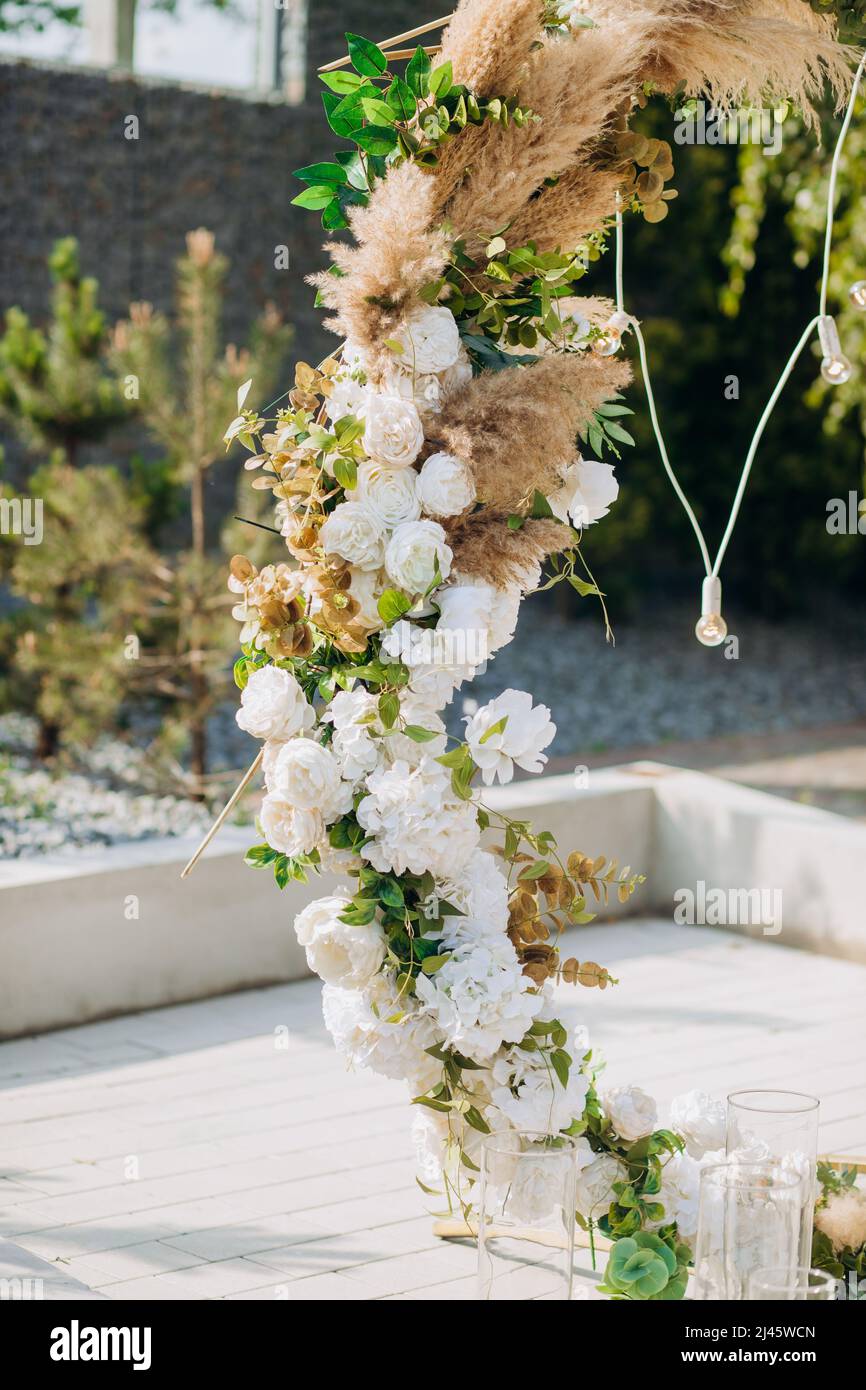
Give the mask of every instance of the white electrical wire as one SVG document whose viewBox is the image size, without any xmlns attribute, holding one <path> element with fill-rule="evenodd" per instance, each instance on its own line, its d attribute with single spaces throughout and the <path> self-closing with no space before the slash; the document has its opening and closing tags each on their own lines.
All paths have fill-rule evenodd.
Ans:
<svg viewBox="0 0 866 1390">
<path fill-rule="evenodd" d="M 639 323 L 634 319 L 631 325 L 636 336 L 652 426 L 664 468 L 694 530 L 708 577 L 717 577 L 734 530 L 757 451 L 772 413 L 801 355 L 826 309 L 838 170 L 843 147 L 852 118 L 860 85 L 866 66 L 865 52 L 855 74 L 846 111 L 833 156 L 828 189 L 826 227 L 819 313 L 809 322 L 787 362 L 761 416 L 751 441 L 732 506 L 728 522 L 714 564 L 710 559 L 709 551 L 701 526 L 681 486 L 671 463 L 660 425 L 648 365 L 646 345 Z M 623 239 L 623 214 L 618 208 L 616 215 L 615 269 L 617 310 L 624 314 Z"/>
</svg>

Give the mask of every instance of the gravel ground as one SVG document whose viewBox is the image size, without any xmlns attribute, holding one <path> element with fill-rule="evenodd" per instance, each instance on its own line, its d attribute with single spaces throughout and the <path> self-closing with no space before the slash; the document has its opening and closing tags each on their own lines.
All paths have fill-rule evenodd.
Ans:
<svg viewBox="0 0 866 1390">
<path fill-rule="evenodd" d="M 567 756 L 737 734 L 759 735 L 847 722 L 866 717 L 866 639 L 858 613 L 840 612 L 830 626 L 812 622 L 776 626 L 754 618 L 738 622 L 739 658 L 726 660 L 724 648 L 704 650 L 693 637 L 694 611 L 667 607 L 649 610 L 641 623 L 619 625 L 615 647 L 605 643 L 602 625 L 592 615 L 572 624 L 540 611 L 529 601 L 524 607 L 516 638 L 458 698 L 448 716 L 453 733 L 461 731 L 461 717 L 473 700 L 482 703 L 509 686 L 527 690 L 550 707 L 558 732 L 552 754 Z M 34 735 L 30 721 L 11 716 L 0 720 L 0 748 L 14 749 L 0 764 L 0 855 L 17 857 L 206 829 L 209 812 L 174 796 L 155 795 L 148 787 L 147 753 L 108 739 L 87 756 L 86 772 L 56 776 L 33 767 L 27 753 Z M 233 703 L 218 713 L 210 730 L 216 768 L 243 768 L 252 760 L 257 745 L 235 726 Z"/>
</svg>

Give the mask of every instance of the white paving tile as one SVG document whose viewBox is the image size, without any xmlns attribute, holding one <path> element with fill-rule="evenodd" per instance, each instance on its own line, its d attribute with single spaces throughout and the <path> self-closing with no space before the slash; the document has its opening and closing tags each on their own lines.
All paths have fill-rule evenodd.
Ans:
<svg viewBox="0 0 866 1390">
<path fill-rule="evenodd" d="M 405 1088 L 368 1072 L 349 1074 L 322 1027 L 319 983 L 309 981 L 136 1015 L 0 1046 L 0 1231 L 24 1257 L 48 1262 L 60 1284 L 73 1279 L 111 1299 L 391 1300 L 474 1298 L 474 1252 L 433 1239 L 427 1199 L 414 1182 Z M 696 1086 L 720 1095 L 743 1085 L 812 1090 L 822 1098 L 821 1149 L 866 1155 L 866 1027 L 863 1020 L 866 968 L 700 927 L 633 921 L 585 928 L 576 936 L 575 949 L 608 965 L 621 983 L 605 992 L 563 987 L 558 1005 L 569 1022 L 585 1022 L 608 1063 L 604 1084 L 633 1081 L 652 1091 L 664 1106 L 678 1092 Z"/>
</svg>

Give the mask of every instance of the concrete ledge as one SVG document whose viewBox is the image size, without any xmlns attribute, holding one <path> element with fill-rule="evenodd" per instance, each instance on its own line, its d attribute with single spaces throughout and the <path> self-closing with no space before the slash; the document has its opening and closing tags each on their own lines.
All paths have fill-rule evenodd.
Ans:
<svg viewBox="0 0 866 1390">
<path fill-rule="evenodd" d="M 118 847 L 66 860 L 16 862 L 0 868 L 0 1037 L 8 1038 L 149 1008 L 299 978 L 307 973 L 305 957 L 291 930 L 292 919 L 309 898 L 331 891 L 331 879 L 276 890 L 270 872 L 247 869 L 241 859 L 256 832 L 231 828 L 223 832 L 192 876 L 182 883 L 178 875 L 194 844 L 177 839 Z M 485 800 L 493 808 L 553 831 L 562 850 L 606 855 L 647 874 L 649 882 L 626 906 L 613 902 L 603 915 L 616 917 L 632 911 L 673 916 L 675 892 L 703 883 L 714 889 L 780 889 L 784 908 L 782 933 L 765 938 L 866 962 L 866 919 L 857 889 L 866 852 L 866 826 L 706 776 L 651 763 L 591 773 L 586 788 L 569 775 L 536 779 L 489 791 Z M 736 929 L 764 936 L 761 925 Z"/>
</svg>

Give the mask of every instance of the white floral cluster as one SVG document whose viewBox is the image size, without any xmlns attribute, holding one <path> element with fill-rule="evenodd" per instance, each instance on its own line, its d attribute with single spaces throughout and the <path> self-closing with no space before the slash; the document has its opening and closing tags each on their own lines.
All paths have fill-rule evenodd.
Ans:
<svg viewBox="0 0 866 1390">
<path fill-rule="evenodd" d="M 479 791 L 457 787 L 442 760 L 448 743 L 441 712 L 462 684 L 514 635 L 522 593 L 538 583 L 539 571 L 530 564 L 521 583 L 504 589 L 456 571 L 443 522 L 469 511 L 476 503 L 473 475 L 464 461 L 426 446 L 425 431 L 451 393 L 465 386 L 472 372 L 449 309 L 424 306 L 408 318 L 390 342 L 395 363 L 386 380 L 371 386 L 363 353 L 348 345 L 325 405 L 333 425 L 349 416 L 363 423 L 363 460 L 357 468 L 357 484 L 329 512 L 317 535 L 323 555 L 350 568 L 351 592 L 381 662 L 401 663 L 406 673 L 385 713 L 379 692 L 351 682 L 325 702 L 312 704 L 288 663 L 257 666 L 248 675 L 237 717 L 239 726 L 263 742 L 264 796 L 259 822 L 270 850 L 306 867 L 423 880 L 428 890 L 415 931 L 426 952 L 435 948 L 435 969 L 416 971 L 407 985 L 405 964 L 391 948 L 381 906 L 363 913 L 346 890 L 313 901 L 298 915 L 294 927 L 311 969 L 323 979 L 325 1024 L 349 1062 L 407 1081 L 413 1096 L 422 1096 L 442 1079 L 442 1052 L 456 1053 L 472 1067 L 463 1073 L 464 1105 L 448 1114 L 418 1109 L 417 1134 L 422 1173 L 439 1177 L 456 1138 L 465 1155 L 474 1152 L 481 1135 L 463 1116 L 473 1106 L 489 1129 L 529 1129 L 556 1134 L 582 1115 L 589 1082 L 580 1065 L 588 1044 L 577 1035 L 567 1076 L 552 1068 L 544 1049 L 520 1048 L 530 1030 L 552 1018 L 551 987 L 528 978 L 509 936 L 509 888 L 495 856 L 480 846 Z M 466 719 L 465 747 L 483 786 L 511 781 L 516 770 L 540 772 L 556 731 L 548 710 L 522 691 L 507 690 Z M 549 500 L 555 516 L 586 526 L 605 515 L 618 490 L 609 466 L 579 459 L 562 465 L 560 489 Z M 389 588 L 398 590 L 412 607 L 389 625 L 377 603 Z M 318 598 L 313 584 L 306 593 L 303 561 L 297 589 L 315 626 Z M 284 534 L 292 520 L 283 503 Z M 355 830 L 347 840 L 338 825 Z"/>
</svg>

